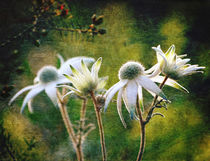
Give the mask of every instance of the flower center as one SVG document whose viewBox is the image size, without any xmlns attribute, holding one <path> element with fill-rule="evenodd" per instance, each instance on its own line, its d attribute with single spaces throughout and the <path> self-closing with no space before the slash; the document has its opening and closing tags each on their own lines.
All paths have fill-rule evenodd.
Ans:
<svg viewBox="0 0 210 161">
<path fill-rule="evenodd" d="M 54 81 L 58 79 L 58 75 L 57 70 L 55 67 L 51 66 L 46 66 L 42 68 L 38 73 L 38 75 L 40 82 L 44 83 L 48 83 Z"/>
<path fill-rule="evenodd" d="M 127 79 L 131 80 L 135 78 L 140 74 L 143 74 L 144 70 L 144 68 L 140 63 L 136 62 L 128 62 L 123 65 L 122 66 L 119 71 L 119 79 Z"/>
<path fill-rule="evenodd" d="M 92 91 L 94 91 L 97 85 L 96 83 L 92 81 L 87 81 L 89 82 L 84 83 L 80 90 L 81 90 L 84 95 L 86 95 L 90 93 Z"/>
</svg>

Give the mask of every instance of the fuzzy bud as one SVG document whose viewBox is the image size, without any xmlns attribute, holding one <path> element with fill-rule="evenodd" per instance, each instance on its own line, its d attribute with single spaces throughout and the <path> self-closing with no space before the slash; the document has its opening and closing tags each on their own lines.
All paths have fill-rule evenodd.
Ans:
<svg viewBox="0 0 210 161">
<path fill-rule="evenodd" d="M 58 78 L 58 73 L 56 68 L 52 66 L 46 66 L 42 68 L 38 73 L 38 77 L 41 83 L 48 83 L 54 81 L 56 81 Z"/>
<path fill-rule="evenodd" d="M 119 79 L 127 79 L 131 80 L 135 78 L 139 75 L 143 74 L 144 72 L 144 68 L 140 63 L 136 62 L 128 62 L 124 64 L 123 64 L 120 69 L 119 72 Z"/>
</svg>

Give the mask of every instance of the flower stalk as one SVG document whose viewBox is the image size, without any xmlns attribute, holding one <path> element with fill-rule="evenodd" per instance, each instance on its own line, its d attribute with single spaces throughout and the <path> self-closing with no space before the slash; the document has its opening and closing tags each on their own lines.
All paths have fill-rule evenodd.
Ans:
<svg viewBox="0 0 210 161">
<path fill-rule="evenodd" d="M 141 134 L 140 147 L 137 159 L 137 161 L 141 161 L 142 160 L 145 144 L 145 140 L 146 142 L 145 135 L 145 127 L 146 123 L 145 125 L 145 120 L 144 120 L 142 115 L 141 108 L 139 105 L 139 101 L 137 96 L 136 110 L 139 117 L 140 131 Z"/>
<path fill-rule="evenodd" d="M 141 161 L 142 159 L 145 146 L 146 142 L 145 129 L 146 124 L 149 122 L 152 117 L 156 115 L 160 115 L 164 117 L 162 114 L 158 113 L 153 114 L 153 112 L 156 107 L 156 103 L 158 96 L 157 94 L 154 98 L 149 111 L 145 120 L 144 119 L 142 115 L 141 108 L 139 104 L 139 101 L 137 96 L 136 110 L 139 117 L 140 131 L 141 136 L 139 152 L 137 157 L 137 161 Z M 165 76 L 164 80 L 163 81 L 160 85 L 159 88 L 162 89 L 168 78 L 168 76 Z"/>
<path fill-rule="evenodd" d="M 82 148 L 83 140 L 84 142 L 83 137 L 83 130 L 85 126 L 85 120 L 86 110 L 87 100 L 86 98 L 82 98 L 83 101 L 80 113 L 80 120 L 79 124 L 78 139 L 78 143 L 77 147 L 80 152 L 82 158 L 85 158 L 84 157 Z M 81 159 L 83 160 L 85 159 Z"/>
<path fill-rule="evenodd" d="M 103 161 L 106 161 L 107 159 L 106 153 L 105 140 L 103 127 L 100 111 L 100 105 L 99 107 L 94 94 L 92 90 L 92 92 L 90 94 L 93 101 L 94 107 L 96 114 L 97 121 L 99 129 L 100 136 L 101 148 Z"/>
<path fill-rule="evenodd" d="M 79 146 L 73 127 L 73 125 L 70 120 L 68 114 L 66 107 L 66 103 L 62 101 L 60 92 L 57 90 L 58 99 L 58 103 L 59 109 L 61 113 L 62 117 L 63 120 L 68 133 L 71 140 L 72 140 L 73 146 L 76 152 L 77 160 L 80 161 L 84 161 L 82 149 L 80 144 Z"/>
</svg>

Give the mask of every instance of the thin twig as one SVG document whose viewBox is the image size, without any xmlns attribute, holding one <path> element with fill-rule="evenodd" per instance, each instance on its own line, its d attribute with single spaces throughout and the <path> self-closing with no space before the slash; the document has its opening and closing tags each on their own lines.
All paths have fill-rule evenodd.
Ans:
<svg viewBox="0 0 210 161">
<path fill-rule="evenodd" d="M 153 112 L 156 107 L 157 104 L 162 102 L 162 99 L 160 102 L 156 103 L 158 96 L 157 94 L 154 98 L 152 103 L 150 109 L 146 118 L 145 124 L 147 124 L 150 120 L 152 117 Z M 160 85 L 159 88 L 162 89 L 164 85 L 168 78 L 168 76 L 165 76 L 164 80 L 163 81 Z"/>
<path fill-rule="evenodd" d="M 85 139 L 89 134 L 90 132 L 96 128 L 94 124 L 90 124 L 93 125 L 88 127 L 91 127 L 87 130 L 88 131 L 84 133 L 82 137 L 82 140 L 86 140 Z"/>
<path fill-rule="evenodd" d="M 92 98 L 96 114 L 97 121 L 99 129 L 100 137 L 101 146 L 102 154 L 103 161 L 106 161 L 107 159 L 106 153 L 105 140 L 103 127 L 100 111 L 100 107 L 99 109 L 98 104 L 96 100 L 95 96 L 93 92 L 89 93 L 91 94 L 91 98 Z"/>
<path fill-rule="evenodd" d="M 79 151 L 77 144 L 78 146 L 78 144 L 75 133 L 73 127 L 73 125 L 70 120 L 68 114 L 65 103 L 63 102 L 61 98 L 62 98 L 62 97 L 59 91 L 57 90 L 58 101 L 58 105 L 63 119 L 64 123 L 70 138 L 72 140 L 73 146 L 76 151 L 77 160 L 79 161 L 83 161 L 82 155 L 80 149 Z"/>
<path fill-rule="evenodd" d="M 165 117 L 163 114 L 159 113 L 154 113 L 153 112 L 152 117 L 157 116 Z"/>
</svg>

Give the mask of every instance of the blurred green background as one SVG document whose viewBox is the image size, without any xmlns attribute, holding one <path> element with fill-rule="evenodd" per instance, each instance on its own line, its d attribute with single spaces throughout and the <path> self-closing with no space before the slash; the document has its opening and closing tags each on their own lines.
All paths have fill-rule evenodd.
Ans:
<svg viewBox="0 0 210 161">
<path fill-rule="evenodd" d="M 77 27 L 87 28 L 91 22 L 91 16 L 95 13 L 99 15 L 104 15 L 104 23 L 99 26 L 107 30 L 106 34 L 93 37 L 85 34 L 49 30 L 48 35 L 36 38 L 41 42 L 37 47 L 31 37 L 22 37 L 0 47 L 0 129 L 0 160 L 63 161 L 76 159 L 74 151 L 70 142 L 59 111 L 55 108 L 44 92 L 37 96 L 32 103 L 36 110 L 32 115 L 26 109 L 23 115 L 18 114 L 25 94 L 21 95 L 12 106 L 8 106 L 9 99 L 22 88 L 33 83 L 33 79 L 40 68 L 45 65 L 53 65 L 58 66 L 59 62 L 56 57 L 57 52 L 67 59 L 76 56 L 90 56 L 95 58 L 102 57 L 103 61 L 99 74 L 103 76 L 109 76 L 107 89 L 118 81 L 118 71 L 121 65 L 129 60 L 140 61 L 147 69 L 156 63 L 156 53 L 150 48 L 160 44 L 164 52 L 168 49 L 170 45 L 175 44 L 177 54 L 188 54 L 191 64 L 198 64 L 206 67 L 204 74 L 197 74 L 182 78 L 179 82 L 191 92 L 187 94 L 165 86 L 163 90 L 172 103 L 168 107 L 167 111 L 160 109 L 166 118 L 154 117 L 146 127 L 146 146 L 143 161 L 210 161 L 209 105 L 210 93 L 210 76 L 209 72 L 210 64 L 209 30 L 210 26 L 209 14 L 210 2 L 206 0 L 181 0 L 136 0 L 122 1 L 77 0 L 64 1 L 68 5 L 73 16 L 72 20 L 55 18 L 53 23 L 63 27 Z M 109 161 L 134 161 L 137 156 L 140 138 L 138 121 L 132 121 L 123 106 L 123 112 L 128 128 L 123 127 L 118 116 L 115 101 L 108 108 L 107 112 L 102 114 L 106 140 L 107 153 Z M 21 31 L 28 23 L 24 20 L 31 19 L 33 15 L 31 11 L 32 1 L 24 0 L 17 1 L 13 0 L 0 1 L 0 29 L 1 43 Z M 85 161 L 96 161 L 101 160 L 100 143 L 98 129 L 94 129 L 90 134 L 84 144 Z M 76 99 L 70 99 L 68 108 L 70 119 L 74 122 L 79 119 L 81 101 Z M 89 100 L 87 111 L 88 122 L 92 122 L 96 124 L 96 120 L 93 106 Z M 150 106 L 152 99 L 145 91 L 145 107 Z M 34 143 L 34 147 L 29 147 L 26 142 Z"/>
</svg>

